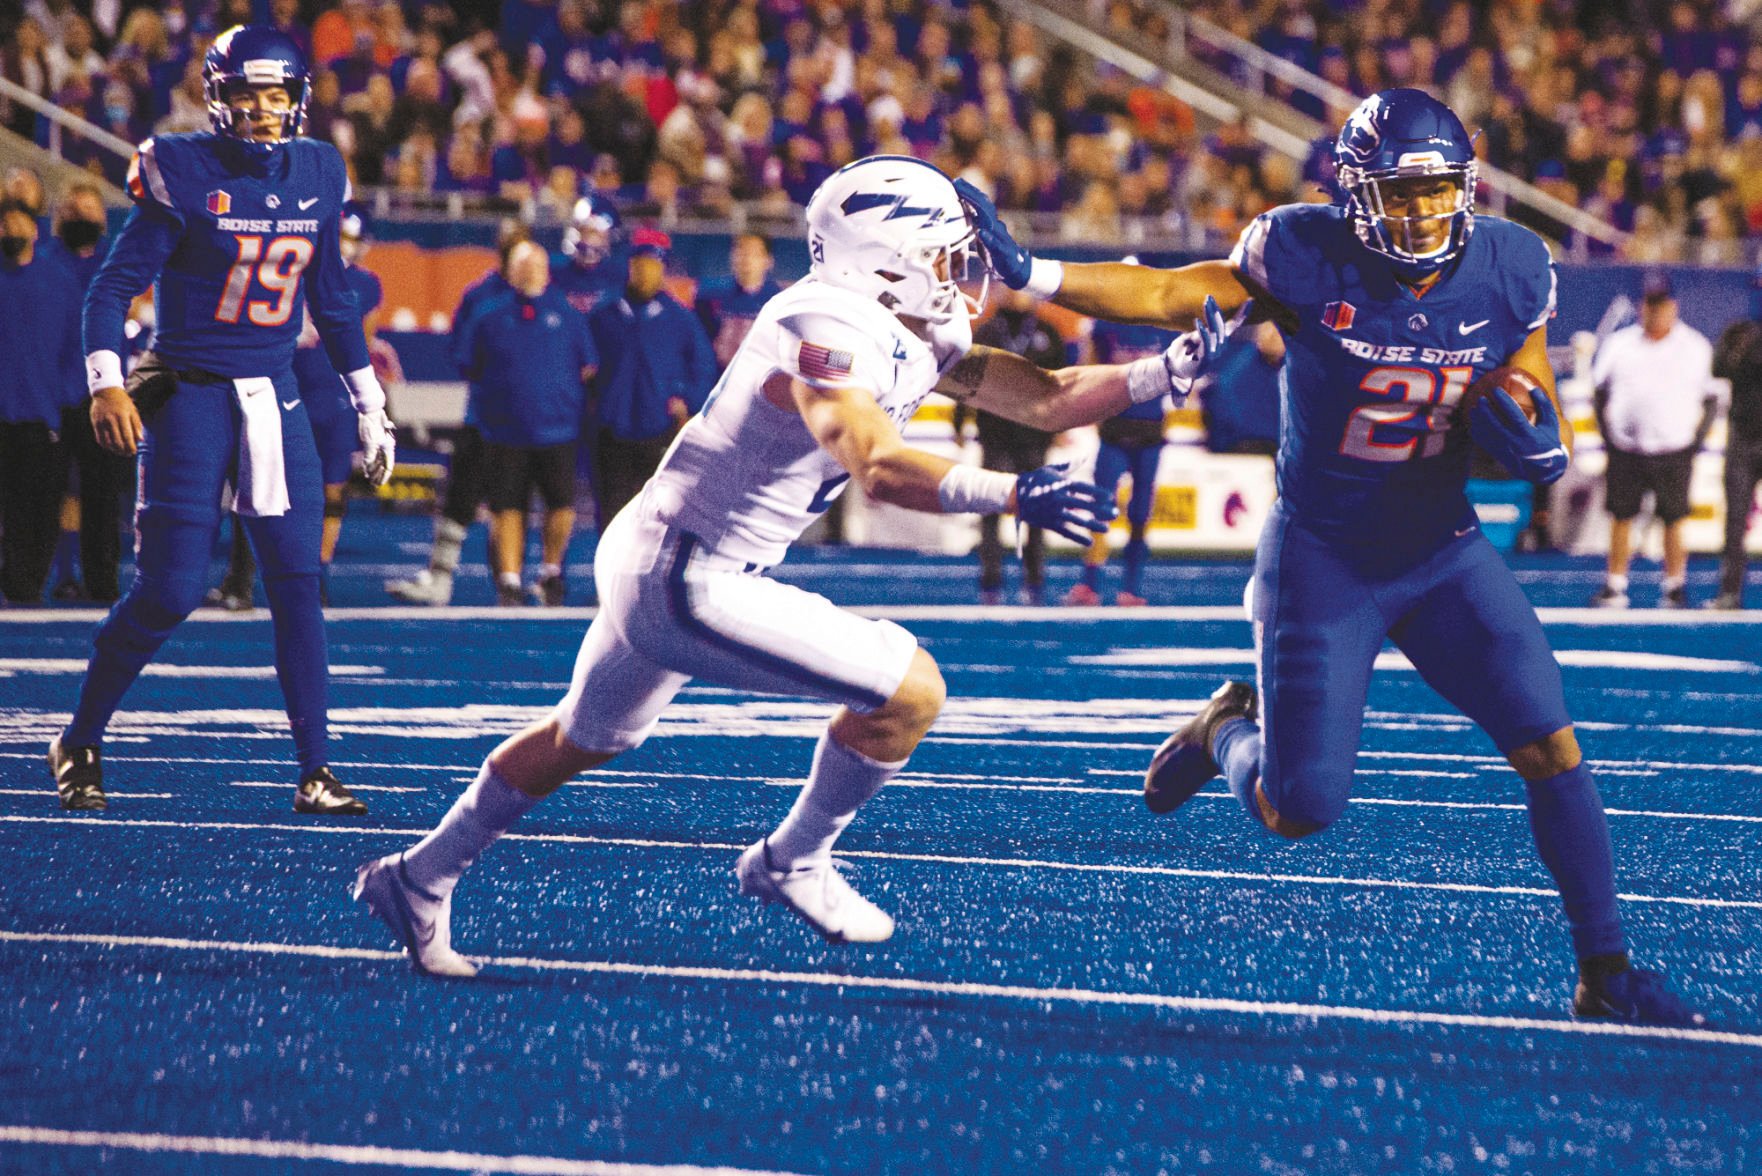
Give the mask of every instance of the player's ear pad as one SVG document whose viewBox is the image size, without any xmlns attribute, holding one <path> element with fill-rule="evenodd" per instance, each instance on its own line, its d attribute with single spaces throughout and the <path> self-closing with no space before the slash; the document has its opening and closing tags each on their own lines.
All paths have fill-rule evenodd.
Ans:
<svg viewBox="0 0 1762 1176">
<path fill-rule="evenodd" d="M 177 374 L 154 355 L 146 355 L 125 380 L 125 390 L 134 402 L 142 418 L 151 418 L 175 393 L 179 386 Z"/>
</svg>

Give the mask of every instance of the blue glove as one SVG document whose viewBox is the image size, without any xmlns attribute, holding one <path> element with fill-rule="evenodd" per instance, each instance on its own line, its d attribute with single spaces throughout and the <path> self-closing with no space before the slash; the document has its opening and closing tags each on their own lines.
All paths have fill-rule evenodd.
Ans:
<svg viewBox="0 0 1762 1176">
<path fill-rule="evenodd" d="M 1016 481 L 1016 514 L 1020 523 L 1052 530 L 1087 547 L 1095 534 L 1104 533 L 1119 511 L 1112 498 L 1095 485 L 1071 478 L 1066 464 L 1044 466 L 1021 474 Z"/>
<path fill-rule="evenodd" d="M 1538 387 L 1533 395 L 1538 419 L 1532 424 L 1516 401 L 1502 389 L 1495 388 L 1473 404 L 1468 415 L 1471 439 L 1514 476 L 1539 485 L 1549 484 L 1559 479 L 1569 466 L 1569 456 L 1561 439 L 1558 416 L 1546 391 Z"/>
<path fill-rule="evenodd" d="M 997 209 L 991 199 L 965 179 L 956 179 L 953 185 L 966 208 L 975 233 L 986 253 L 989 267 L 1010 289 L 1022 289 L 1029 280 L 1033 258 L 1031 253 L 1016 242 L 998 217 Z"/>
</svg>

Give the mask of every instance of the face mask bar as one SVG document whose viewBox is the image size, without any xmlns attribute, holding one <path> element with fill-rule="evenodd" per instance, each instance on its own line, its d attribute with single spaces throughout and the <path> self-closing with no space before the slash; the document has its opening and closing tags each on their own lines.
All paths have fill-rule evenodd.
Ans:
<svg viewBox="0 0 1762 1176">
<path fill-rule="evenodd" d="M 1400 261 L 1425 263 L 1453 255 L 1466 240 L 1469 222 L 1472 217 L 1475 165 L 1468 164 L 1399 169 L 1371 174 L 1343 168 L 1339 180 L 1354 204 L 1361 238 L 1366 238 L 1366 244 Z M 1458 187 L 1454 207 L 1443 212 L 1418 216 L 1391 216 L 1386 213 L 1380 185 L 1391 180 L 1446 178 Z M 1440 220 L 1450 221 L 1449 229 L 1439 247 L 1426 253 L 1415 252 L 1411 247 L 1417 224 Z M 1404 242 L 1398 245 L 1390 229 L 1390 221 L 1395 223 Z"/>
</svg>

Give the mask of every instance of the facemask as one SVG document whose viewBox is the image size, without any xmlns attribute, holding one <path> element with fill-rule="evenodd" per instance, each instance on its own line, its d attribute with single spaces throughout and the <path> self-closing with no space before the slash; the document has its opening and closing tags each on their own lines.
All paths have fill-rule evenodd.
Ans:
<svg viewBox="0 0 1762 1176">
<path fill-rule="evenodd" d="M 77 252 L 96 244 L 104 233 L 106 226 L 97 222 L 81 219 L 65 221 L 59 226 L 58 235 L 69 249 Z"/>
<path fill-rule="evenodd" d="M 9 236 L 0 237 L 0 250 L 8 259 L 17 260 L 26 250 L 30 244 L 29 238 L 22 236 Z"/>
</svg>

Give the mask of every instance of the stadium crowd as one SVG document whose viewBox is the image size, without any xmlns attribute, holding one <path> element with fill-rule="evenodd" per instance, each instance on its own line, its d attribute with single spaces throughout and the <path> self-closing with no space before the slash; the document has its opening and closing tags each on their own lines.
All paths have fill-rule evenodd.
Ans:
<svg viewBox="0 0 1762 1176">
<path fill-rule="evenodd" d="M 666 224 L 686 208 L 716 216 L 733 203 L 787 217 L 832 169 L 867 153 L 913 153 L 968 179 L 1053 238 L 1123 244 L 1145 230 L 1177 234 L 1199 248 L 1227 244 L 1252 215 L 1301 194 L 1314 175 L 1259 145 L 1242 124 L 1203 132 L 1189 107 L 1106 64 L 1085 60 L 987 2 L 748 0 L 505 0 L 492 26 L 485 6 L 430 0 L 269 1 L 270 19 L 309 51 L 316 68 L 309 131 L 342 149 L 358 185 L 418 197 L 440 192 L 560 217 L 587 188 Z M 1742 262 L 1745 239 L 1762 231 L 1762 43 L 1716 0 L 1625 0 L 1601 6 L 1492 0 L 1268 0 L 1248 5 L 1207 0 L 1191 11 L 1359 96 L 1390 84 L 1423 87 L 1461 111 L 1488 159 L 1633 234 L 1622 252 L 1635 261 Z M 206 126 L 198 63 L 214 32 L 251 14 L 251 0 L 32 0 L 5 34 L 4 76 L 126 139 Z M 1165 40 L 1174 10 L 1158 0 L 1114 0 L 1091 9 L 1117 35 L 1143 42 Z M 1345 112 L 1274 81 L 1276 95 L 1334 127 Z M 7 126 L 44 137 L 48 125 L 20 104 L 0 105 Z M 1238 61 L 1196 34 L 1187 49 L 1250 80 Z M 63 149 L 119 181 L 119 160 L 74 142 Z"/>
</svg>

